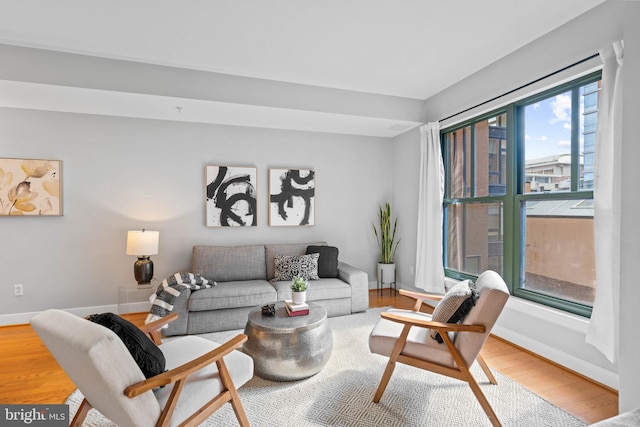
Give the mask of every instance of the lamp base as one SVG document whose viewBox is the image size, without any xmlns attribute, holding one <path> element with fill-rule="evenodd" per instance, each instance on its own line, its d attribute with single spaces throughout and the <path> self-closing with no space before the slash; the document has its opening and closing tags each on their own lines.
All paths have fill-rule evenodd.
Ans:
<svg viewBox="0 0 640 427">
<path fill-rule="evenodd" d="M 148 256 L 140 256 L 134 265 L 134 275 L 137 282 L 140 285 L 150 284 L 151 280 L 153 277 L 153 263 Z"/>
</svg>

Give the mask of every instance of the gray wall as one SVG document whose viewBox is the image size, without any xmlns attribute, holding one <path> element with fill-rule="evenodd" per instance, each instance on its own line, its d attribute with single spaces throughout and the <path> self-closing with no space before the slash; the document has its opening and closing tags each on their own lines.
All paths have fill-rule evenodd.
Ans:
<svg viewBox="0 0 640 427">
<path fill-rule="evenodd" d="M 3 157 L 46 158 L 63 160 L 64 217 L 3 217 L 0 222 L 0 314 L 29 313 L 52 307 L 61 308 L 94 307 L 118 303 L 118 287 L 135 283 L 132 270 L 135 257 L 125 255 L 126 230 L 146 228 L 160 231 L 160 253 L 153 257 L 156 278 L 160 280 L 176 271 L 189 271 L 192 245 L 197 244 L 232 245 L 272 242 L 301 242 L 323 240 L 340 248 L 340 259 L 366 270 L 374 280 L 377 251 L 371 229 L 378 207 L 391 193 L 391 172 L 384 162 L 392 156 L 389 139 L 276 130 L 11 109 L 0 109 L 0 151 Z M 204 180 L 205 165 L 256 166 L 258 173 L 258 226 L 242 228 L 205 227 Z M 316 225 L 308 227 L 269 227 L 268 222 L 268 170 L 272 168 L 313 168 L 316 172 Z M 14 283 L 24 283 L 24 297 L 13 297 Z"/>
<path fill-rule="evenodd" d="M 636 406 L 640 396 L 640 375 L 635 362 L 640 356 L 640 345 L 635 338 L 640 321 L 637 303 L 640 299 L 634 266 L 639 256 L 637 222 L 638 201 L 636 197 L 623 199 L 622 281 L 621 298 L 621 357 L 619 363 L 611 363 L 594 348 L 584 342 L 589 320 L 515 298 L 511 299 L 494 331 L 499 335 L 612 387 L 620 389 L 620 408 L 626 410 Z M 637 23 L 640 19 L 640 8 L 636 2 L 609 1 L 552 32 L 425 101 L 423 122 L 435 121 L 473 106 L 593 54 L 617 40 L 625 39 L 625 76 L 638 75 L 640 55 Z M 393 201 L 402 226 L 403 245 L 398 257 L 403 286 L 413 284 L 413 278 L 408 275 L 408 266 L 415 265 L 415 244 L 418 182 L 414 181 L 419 167 L 419 131 L 414 130 L 394 139 L 394 176 Z M 637 123 L 639 91 L 637 82 L 627 77 L 625 84 L 625 118 L 623 126 L 626 136 L 623 155 L 626 160 L 622 172 L 627 194 L 634 194 L 640 182 L 640 175 L 636 163 L 640 155 L 637 144 L 633 144 L 639 132 Z"/>
<path fill-rule="evenodd" d="M 411 274 L 410 267 L 415 273 L 417 242 L 417 228 L 418 206 L 417 199 L 419 184 L 418 179 L 420 171 L 420 130 L 416 128 L 397 137 L 393 140 L 393 181 L 394 185 L 393 192 L 393 207 L 394 213 L 398 218 L 398 232 L 400 240 L 396 258 L 397 270 L 397 280 L 405 287 L 414 285 L 415 276 Z"/>
</svg>

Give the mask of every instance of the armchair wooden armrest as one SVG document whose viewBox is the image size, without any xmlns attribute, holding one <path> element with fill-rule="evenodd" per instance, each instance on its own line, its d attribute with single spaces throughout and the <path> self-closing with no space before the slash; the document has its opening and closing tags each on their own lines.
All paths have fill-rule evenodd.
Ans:
<svg viewBox="0 0 640 427">
<path fill-rule="evenodd" d="M 395 322 L 405 324 L 403 325 L 422 327 L 447 332 L 476 332 L 483 333 L 487 330 L 484 325 L 476 324 L 467 324 L 447 323 L 430 321 L 410 318 L 392 313 L 382 312 L 381 317 Z"/>
<path fill-rule="evenodd" d="M 414 311 L 419 311 L 423 304 L 429 306 L 427 307 L 435 308 L 435 306 L 424 300 L 440 301 L 444 295 L 422 293 L 405 290 L 400 289 L 399 292 L 402 295 L 412 298 L 416 300 L 416 302 L 413 308 Z"/>
<path fill-rule="evenodd" d="M 171 322 L 178 318 L 178 313 L 171 313 L 171 314 L 147 324 L 141 325 L 137 327 L 148 336 L 156 345 L 160 345 L 162 343 L 161 336 L 159 330 L 166 325 Z"/>
<path fill-rule="evenodd" d="M 129 386 L 124 390 L 124 394 L 130 398 L 135 397 L 149 390 L 185 379 L 189 375 L 213 363 L 221 360 L 225 356 L 240 347 L 247 339 L 247 335 L 240 334 L 219 347 L 189 362 L 170 370 Z"/>
</svg>

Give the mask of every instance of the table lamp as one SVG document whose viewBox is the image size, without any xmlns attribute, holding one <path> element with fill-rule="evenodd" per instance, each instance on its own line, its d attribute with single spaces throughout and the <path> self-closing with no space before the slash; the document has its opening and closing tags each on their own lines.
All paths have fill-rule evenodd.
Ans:
<svg viewBox="0 0 640 427">
<path fill-rule="evenodd" d="M 126 254 L 137 256 L 138 258 L 134 265 L 134 275 L 136 280 L 139 285 L 149 284 L 153 276 L 153 263 L 149 257 L 158 253 L 159 239 L 159 232 L 142 229 L 141 231 L 128 231 L 127 240 Z"/>
</svg>

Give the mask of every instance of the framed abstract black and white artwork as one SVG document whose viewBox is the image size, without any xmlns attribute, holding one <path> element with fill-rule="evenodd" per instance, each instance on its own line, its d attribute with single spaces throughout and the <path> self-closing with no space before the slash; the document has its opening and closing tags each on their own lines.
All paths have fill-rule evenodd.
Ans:
<svg viewBox="0 0 640 427">
<path fill-rule="evenodd" d="M 269 169 L 269 224 L 272 226 L 306 226 L 315 224 L 315 174 L 314 170 L 306 169 Z"/>
<path fill-rule="evenodd" d="M 206 223 L 207 227 L 226 226 L 257 226 L 256 208 L 257 204 L 257 169 L 253 167 L 211 166 L 206 166 Z"/>
</svg>

